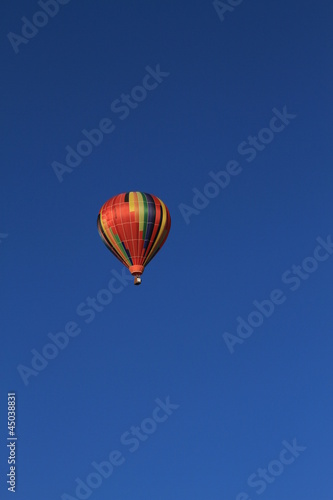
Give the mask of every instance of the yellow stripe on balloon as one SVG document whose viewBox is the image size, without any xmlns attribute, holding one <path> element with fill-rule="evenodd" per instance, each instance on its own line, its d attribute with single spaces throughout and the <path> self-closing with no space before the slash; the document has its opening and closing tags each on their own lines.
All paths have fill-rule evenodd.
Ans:
<svg viewBox="0 0 333 500">
<path fill-rule="evenodd" d="M 143 231 L 144 227 L 144 201 L 141 192 L 137 192 L 138 201 L 139 213 L 139 230 L 140 232 Z"/>
<path fill-rule="evenodd" d="M 136 211 L 135 210 L 135 205 L 134 194 L 135 193 L 131 192 L 129 194 L 129 208 L 130 212 Z"/>
</svg>

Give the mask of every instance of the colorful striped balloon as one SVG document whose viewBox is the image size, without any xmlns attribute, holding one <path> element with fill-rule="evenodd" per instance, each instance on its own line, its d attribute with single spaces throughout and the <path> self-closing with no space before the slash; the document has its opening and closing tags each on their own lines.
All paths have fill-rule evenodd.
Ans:
<svg viewBox="0 0 333 500">
<path fill-rule="evenodd" d="M 97 223 L 99 234 L 107 247 L 130 271 L 135 278 L 133 283 L 137 285 L 141 283 L 140 277 L 144 269 L 161 248 L 165 242 L 171 228 L 171 219 L 168 208 L 160 199 L 153 195 L 140 192 L 128 192 L 116 196 L 107 201 L 102 207 L 99 213 Z"/>
</svg>

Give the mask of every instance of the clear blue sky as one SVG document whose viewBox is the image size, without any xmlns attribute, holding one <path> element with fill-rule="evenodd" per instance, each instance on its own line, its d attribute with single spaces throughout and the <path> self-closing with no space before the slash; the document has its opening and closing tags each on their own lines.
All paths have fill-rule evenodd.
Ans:
<svg viewBox="0 0 333 500">
<path fill-rule="evenodd" d="M 1 261 L 1 381 L 0 424 L 1 498 L 11 498 L 7 488 L 7 392 L 17 392 L 16 500 L 63 500 L 85 498 L 106 500 L 330 500 L 332 496 L 332 274 L 333 261 L 332 186 L 332 6 L 331 2 L 259 0 L 230 1 L 229 10 L 208 1 L 129 2 L 85 1 L 40 6 L 33 0 L 19 0 L 1 5 L 2 104 L 0 257 Z M 133 190 L 153 193 L 167 204 L 173 221 L 167 244 L 145 271 L 140 288 L 123 278 L 122 265 L 106 250 L 97 233 L 96 218 L 101 205 L 113 195 Z M 103 467 L 104 479 L 92 463 L 110 462 Z M 38 31 L 21 17 L 40 25 Z M 99 126 L 105 131 L 88 135 Z"/>
</svg>

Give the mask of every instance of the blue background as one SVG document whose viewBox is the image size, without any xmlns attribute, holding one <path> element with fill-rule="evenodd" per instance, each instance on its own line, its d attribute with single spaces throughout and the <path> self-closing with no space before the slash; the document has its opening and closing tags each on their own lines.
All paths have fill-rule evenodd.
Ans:
<svg viewBox="0 0 333 500">
<path fill-rule="evenodd" d="M 240 492 L 270 500 L 328 500 L 332 498 L 332 272 L 332 255 L 293 292 L 281 275 L 313 254 L 317 237 L 332 235 L 332 93 L 332 2 L 259 0 L 242 2 L 221 20 L 211 1 L 130 2 L 70 1 L 26 44 L 19 44 L 17 55 L 6 35 L 10 32 L 21 34 L 23 15 L 30 19 L 41 8 L 32 0 L 1 3 L 2 105 L 1 169 L 1 385 L 0 422 L 1 498 L 7 498 L 7 391 L 17 392 L 17 500 L 59 500 L 65 492 L 75 498 L 75 478 L 85 479 L 94 470 L 91 463 L 106 460 L 113 449 L 121 451 L 125 460 L 88 498 L 124 500 L 236 499 Z M 100 205 L 115 194 L 136 189 L 157 195 L 169 206 L 173 225 L 166 245 L 144 273 L 140 288 L 128 282 L 89 323 L 75 312 L 78 306 L 107 286 L 113 271 L 122 273 L 122 266 L 104 247 L 95 228 Z M 115 128 L 60 184 L 51 166 L 54 161 L 64 163 L 67 145 L 75 148 L 83 138 L 81 130 L 96 128 L 102 118 L 112 118 Z M 235 345 L 231 355 L 223 337 L 225 331 L 235 335 L 238 315 L 246 319 L 254 308 L 253 301 L 267 299 L 276 287 L 282 290 L 286 300 L 241 344 Z M 178 206 L 183 203 L 193 208 L 193 187 L 203 193 L 211 172 L 224 171 L 229 160 L 237 160 L 243 171 L 186 224 Z M 61 332 L 70 320 L 77 323 L 81 331 L 44 369 L 29 377 L 26 386 L 18 371 L 19 364 L 31 368 L 32 348 L 40 352 L 49 341 L 48 334 Z M 167 398 L 179 406 L 133 454 L 119 441 L 122 434 L 151 416 L 158 398 Z M 283 440 L 293 441 L 306 448 L 260 495 L 246 483 L 249 476 L 279 457 Z M 251 162 L 237 151 L 240 143 L 269 125 L 275 107 L 282 112 L 283 107 L 296 116 Z M 142 83 L 147 67 L 157 68 L 170 74 L 123 120 L 109 108 L 112 102 Z"/>
</svg>

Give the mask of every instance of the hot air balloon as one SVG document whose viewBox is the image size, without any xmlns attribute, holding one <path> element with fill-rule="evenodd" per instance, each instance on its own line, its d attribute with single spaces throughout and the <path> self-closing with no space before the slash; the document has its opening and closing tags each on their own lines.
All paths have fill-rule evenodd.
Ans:
<svg viewBox="0 0 333 500">
<path fill-rule="evenodd" d="M 106 202 L 100 210 L 97 221 L 98 231 L 103 241 L 107 247 L 129 270 L 134 277 L 134 284 L 139 286 L 144 269 L 165 243 L 171 227 L 171 220 L 168 208 L 160 199 L 151 194 L 139 192 L 126 192 L 113 197 Z"/>
</svg>

